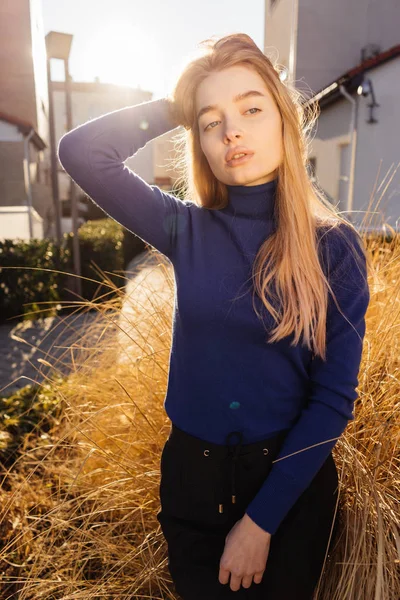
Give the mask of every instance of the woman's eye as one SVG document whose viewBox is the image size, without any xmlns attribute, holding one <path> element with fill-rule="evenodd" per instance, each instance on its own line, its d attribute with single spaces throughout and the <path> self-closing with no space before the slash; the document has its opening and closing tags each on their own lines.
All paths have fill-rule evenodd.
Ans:
<svg viewBox="0 0 400 600">
<path fill-rule="evenodd" d="M 217 123 L 217 121 L 213 121 L 215 122 L 212 122 L 205 127 L 204 131 L 205 131 L 211 126 L 209 125 L 214 125 L 212 124 Z"/>
<path fill-rule="evenodd" d="M 254 110 L 260 112 L 262 111 L 254 106 L 253 108 L 251 108 L 244 112 L 248 112 Z M 206 131 L 209 127 L 215 123 L 218 123 L 218 121 L 215 121 L 210 123 L 205 127 L 204 131 Z M 255 113 L 250 113 L 253 114 L 257 114 Z M 211 127 L 211 129 L 213 128 L 215 127 Z"/>
</svg>

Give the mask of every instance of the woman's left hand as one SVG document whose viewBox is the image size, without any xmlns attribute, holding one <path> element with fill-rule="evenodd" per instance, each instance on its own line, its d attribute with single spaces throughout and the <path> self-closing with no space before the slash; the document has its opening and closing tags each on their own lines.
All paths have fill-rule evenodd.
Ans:
<svg viewBox="0 0 400 600">
<path fill-rule="evenodd" d="M 249 588 L 253 581 L 253 577 L 255 583 L 260 583 L 264 573 L 269 552 L 271 535 L 260 527 L 245 513 L 241 520 L 237 521 L 226 537 L 224 551 L 220 561 L 219 579 L 220 583 L 225 584 L 229 582 L 229 575 L 231 575 L 230 587 L 232 591 L 238 591 L 241 585 L 245 588 Z"/>
</svg>

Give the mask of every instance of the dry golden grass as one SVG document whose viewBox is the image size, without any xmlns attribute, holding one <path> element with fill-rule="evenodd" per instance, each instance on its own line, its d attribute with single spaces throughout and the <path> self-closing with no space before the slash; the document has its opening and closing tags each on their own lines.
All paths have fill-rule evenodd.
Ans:
<svg viewBox="0 0 400 600">
<path fill-rule="evenodd" d="M 77 303 L 78 311 L 95 308 L 99 315 L 90 329 L 73 338 L 66 353 L 74 358 L 70 376 L 63 381 L 55 376 L 49 382 L 60 401 L 59 415 L 51 431 L 42 437 L 36 433 L 26 437 L 20 458 L 4 476 L 0 492 L 1 510 L 1 597 L 25 599 L 175 598 L 167 564 L 166 545 L 157 520 L 160 453 L 169 431 L 169 421 L 163 409 L 163 400 L 167 382 L 174 290 L 172 267 L 161 255 L 151 253 L 139 268 L 136 276 L 129 284 L 122 310 L 118 308 L 121 302 L 104 299 L 104 304 Z M 399 237 L 390 245 L 368 244 L 374 266 L 370 282 L 371 297 L 354 421 L 350 423 L 334 448 L 334 457 L 339 470 L 341 518 L 340 535 L 315 596 L 315 600 L 398 600 L 400 596 L 400 525 L 399 521 L 400 477 L 399 451 L 400 419 L 399 341 L 400 285 Z"/>
</svg>

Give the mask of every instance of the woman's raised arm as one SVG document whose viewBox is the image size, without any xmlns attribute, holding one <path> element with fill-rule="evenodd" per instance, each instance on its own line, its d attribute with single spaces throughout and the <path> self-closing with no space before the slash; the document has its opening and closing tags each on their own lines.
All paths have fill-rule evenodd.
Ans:
<svg viewBox="0 0 400 600">
<path fill-rule="evenodd" d="M 151 140 L 177 127 L 172 114 L 171 101 L 165 97 L 113 111 L 85 123 L 65 134 L 60 140 L 58 148 L 58 157 L 62 166 L 70 176 L 89 197 L 111 217 L 171 259 L 177 240 L 178 223 L 188 219 L 189 206 L 178 198 L 146 182 L 123 163 L 129 157 L 133 156 Z"/>
</svg>

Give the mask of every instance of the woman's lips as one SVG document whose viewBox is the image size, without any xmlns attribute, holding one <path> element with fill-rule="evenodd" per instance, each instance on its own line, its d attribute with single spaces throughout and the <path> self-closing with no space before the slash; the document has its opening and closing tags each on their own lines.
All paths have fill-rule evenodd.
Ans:
<svg viewBox="0 0 400 600">
<path fill-rule="evenodd" d="M 253 155 L 253 153 L 249 153 L 244 156 L 240 157 L 241 158 L 232 159 L 226 163 L 228 166 L 232 167 L 243 164 L 244 163 L 251 159 Z"/>
</svg>

